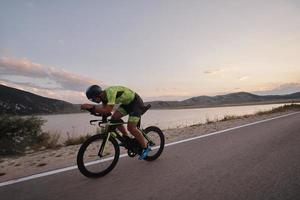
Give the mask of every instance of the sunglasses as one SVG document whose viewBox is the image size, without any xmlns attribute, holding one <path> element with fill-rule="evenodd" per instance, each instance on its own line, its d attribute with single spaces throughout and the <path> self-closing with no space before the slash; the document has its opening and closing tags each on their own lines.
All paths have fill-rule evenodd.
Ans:
<svg viewBox="0 0 300 200">
<path fill-rule="evenodd" d="M 89 100 L 96 103 L 100 103 L 101 101 L 101 99 L 96 97 L 91 97 L 93 98 L 89 98 Z"/>
</svg>

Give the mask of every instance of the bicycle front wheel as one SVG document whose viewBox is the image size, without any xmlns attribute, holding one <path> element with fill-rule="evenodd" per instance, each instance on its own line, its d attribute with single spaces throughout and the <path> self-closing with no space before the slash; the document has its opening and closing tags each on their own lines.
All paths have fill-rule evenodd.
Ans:
<svg viewBox="0 0 300 200">
<path fill-rule="evenodd" d="M 88 177 L 95 178 L 104 176 L 108 173 L 114 168 L 117 163 L 119 158 L 120 152 L 119 146 L 116 140 L 111 136 L 106 142 L 107 135 L 103 134 L 99 134 L 91 137 L 84 142 L 80 148 L 77 157 L 77 162 L 78 168 L 82 174 Z M 102 152 L 102 155 L 100 155 L 100 151 L 101 145 L 103 148 L 105 143 L 105 147 Z"/>
</svg>

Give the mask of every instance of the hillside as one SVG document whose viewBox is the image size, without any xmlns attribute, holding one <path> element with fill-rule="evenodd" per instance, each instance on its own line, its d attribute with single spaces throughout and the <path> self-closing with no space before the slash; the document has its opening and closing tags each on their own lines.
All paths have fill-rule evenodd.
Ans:
<svg viewBox="0 0 300 200">
<path fill-rule="evenodd" d="M 300 92 L 295 93 L 287 95 L 273 95 L 261 96 L 249 93 L 243 92 L 239 92 L 237 93 L 232 93 L 224 95 L 220 95 L 212 97 L 208 96 L 202 96 L 194 97 L 181 101 L 156 101 L 146 102 L 152 105 L 152 108 L 160 109 L 167 108 L 178 108 L 199 107 L 213 107 L 217 106 L 236 105 L 258 104 L 271 103 L 295 102 L 300 102 Z"/>
<path fill-rule="evenodd" d="M 44 97 L 28 92 L 9 87 L 0 84 L 0 114 L 15 114 L 19 115 L 42 114 L 47 114 L 68 113 L 79 112 L 79 106 L 63 101 Z"/>
<path fill-rule="evenodd" d="M 28 92 L 9 87 L 0 84 L 0 114 L 30 115 L 33 114 L 49 114 L 72 113 L 80 112 L 79 105 L 72 104 L 68 102 L 63 101 L 44 97 Z M 214 97 L 206 96 L 202 96 L 194 97 L 181 101 L 157 101 L 145 102 L 151 104 L 153 109 L 165 109 L 186 108 L 209 107 L 236 105 L 261 104 L 270 103 L 300 102 L 300 92 L 295 93 L 287 95 L 273 95 L 263 96 L 255 95 L 250 93 L 242 92 L 237 93 L 233 93 L 224 95 L 212 96 Z"/>
</svg>

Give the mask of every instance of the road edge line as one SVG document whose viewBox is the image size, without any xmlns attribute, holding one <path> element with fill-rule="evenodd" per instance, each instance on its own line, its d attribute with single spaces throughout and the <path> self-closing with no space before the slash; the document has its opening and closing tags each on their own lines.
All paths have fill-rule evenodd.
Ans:
<svg viewBox="0 0 300 200">
<path fill-rule="evenodd" d="M 266 119 L 255 122 L 250 123 L 231 128 L 202 135 L 186 139 L 178 141 L 165 144 L 165 147 L 187 142 L 194 140 L 211 136 L 226 132 L 233 130 L 238 129 L 249 126 L 277 119 L 293 115 L 298 114 L 300 113 L 300 111 L 296 112 L 295 112 Z M 75 166 L 72 166 L 54 170 L 46 172 L 44 172 L 28 176 L 16 179 L 9 180 L 4 182 L 0 182 L 0 187 L 1 187 L 14 184 L 16 183 L 23 182 L 29 180 L 38 178 L 68 171 L 72 170 L 77 168 L 76 164 Z M 120 158 L 125 157 L 127 157 L 127 154 L 124 154 L 120 155 Z"/>
</svg>

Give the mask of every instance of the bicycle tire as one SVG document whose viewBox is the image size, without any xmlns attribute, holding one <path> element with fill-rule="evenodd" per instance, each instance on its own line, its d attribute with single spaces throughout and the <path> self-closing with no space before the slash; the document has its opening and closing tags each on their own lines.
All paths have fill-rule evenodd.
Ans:
<svg viewBox="0 0 300 200">
<path fill-rule="evenodd" d="M 93 172 L 88 169 L 85 165 L 84 160 L 84 154 L 89 145 L 97 140 L 102 140 L 106 138 L 106 135 L 102 134 L 97 134 L 87 139 L 81 146 L 78 152 L 77 157 L 77 165 L 80 172 L 85 176 L 91 178 L 96 178 L 104 176 L 110 172 L 116 165 L 118 161 L 120 155 L 120 151 L 119 146 L 117 141 L 112 137 L 109 138 L 109 142 L 113 145 L 115 153 L 113 159 L 113 160 L 109 166 L 103 170 L 102 170 L 98 172 Z"/>
<path fill-rule="evenodd" d="M 149 134 L 151 132 L 155 132 L 159 137 L 160 141 L 160 145 L 157 152 L 154 155 L 148 156 L 144 159 L 147 161 L 153 161 L 157 159 L 161 154 L 164 148 L 165 142 L 164 134 L 163 133 L 158 127 L 154 126 L 151 126 L 144 129 L 144 133 L 147 134 Z"/>
</svg>

